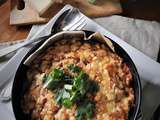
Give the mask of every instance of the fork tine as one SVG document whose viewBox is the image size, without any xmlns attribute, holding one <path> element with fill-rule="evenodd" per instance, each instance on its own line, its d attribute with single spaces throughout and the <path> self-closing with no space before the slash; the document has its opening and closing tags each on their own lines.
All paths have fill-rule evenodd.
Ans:
<svg viewBox="0 0 160 120">
<path fill-rule="evenodd" d="M 79 16 L 81 17 L 76 20 L 71 24 L 63 28 L 63 31 L 71 30 L 69 29 L 72 28 L 72 26 L 73 26 L 79 22 L 85 17 L 83 16 Z"/>
<path fill-rule="evenodd" d="M 82 28 L 84 28 L 87 24 L 85 20 L 83 23 L 83 25 L 82 23 L 79 27 L 78 26 L 76 30 L 82 30 Z"/>
<path fill-rule="evenodd" d="M 85 23 L 86 19 L 85 21 L 85 18 L 82 19 L 69 29 L 71 32 L 71 30 L 75 30 L 84 23 Z"/>
</svg>

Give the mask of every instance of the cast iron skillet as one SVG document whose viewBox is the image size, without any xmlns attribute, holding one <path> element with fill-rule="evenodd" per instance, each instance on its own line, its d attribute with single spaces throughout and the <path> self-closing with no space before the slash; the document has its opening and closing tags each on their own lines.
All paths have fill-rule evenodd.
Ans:
<svg viewBox="0 0 160 120">
<path fill-rule="evenodd" d="M 27 54 L 21 63 L 16 73 L 14 80 L 12 91 L 12 104 L 14 113 L 16 120 L 30 120 L 30 115 L 28 115 L 24 114 L 22 109 L 21 106 L 21 100 L 24 94 L 25 90 L 28 86 L 27 85 L 27 79 L 26 72 L 28 69 L 28 67 L 23 64 L 24 60 L 39 47 L 42 43 L 39 43 L 31 49 L 29 53 Z M 135 101 L 134 105 L 131 109 L 128 116 L 128 120 L 136 120 L 138 116 L 140 110 L 141 100 L 141 88 L 140 79 L 137 71 L 135 66 L 133 62 L 129 56 L 118 44 L 111 40 L 115 48 L 116 53 L 123 58 L 124 61 L 128 66 L 129 67 L 133 77 L 133 81 L 132 84 L 134 89 L 135 95 Z M 94 32 L 86 31 L 87 36 Z"/>
</svg>

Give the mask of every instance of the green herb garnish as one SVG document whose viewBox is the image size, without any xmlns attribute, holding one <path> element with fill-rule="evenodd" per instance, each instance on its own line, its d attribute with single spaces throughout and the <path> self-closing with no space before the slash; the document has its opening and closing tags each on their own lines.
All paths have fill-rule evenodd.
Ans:
<svg viewBox="0 0 160 120">
<path fill-rule="evenodd" d="M 68 65 L 69 70 L 74 73 L 78 73 L 82 71 L 81 70 L 78 66 L 73 65 L 75 64 L 72 64 Z"/>
<path fill-rule="evenodd" d="M 49 89 L 53 91 L 55 94 L 56 95 L 55 98 L 54 98 L 58 105 L 63 105 L 67 108 L 71 108 L 75 103 L 77 106 L 77 110 L 76 114 L 77 120 L 82 120 L 86 119 L 88 120 L 93 117 L 94 112 L 95 108 L 95 104 L 94 101 L 91 101 L 88 96 L 94 96 L 97 91 L 98 91 L 99 87 L 97 82 L 89 79 L 89 77 L 86 73 L 82 71 L 80 67 L 73 65 L 75 64 L 69 64 L 68 67 L 69 73 L 65 73 L 63 70 L 57 69 L 53 69 L 50 73 L 49 75 L 45 75 L 43 79 L 44 87 Z M 73 75 L 69 75 L 70 72 Z"/>
<path fill-rule="evenodd" d="M 95 107 L 95 103 L 87 99 L 85 100 L 77 106 L 77 110 L 76 114 L 77 120 L 89 120 L 91 117 L 92 119 L 92 117 L 94 113 Z"/>
<path fill-rule="evenodd" d="M 57 86 L 59 86 L 61 84 L 64 74 L 62 70 L 58 69 L 54 69 L 54 71 L 53 69 L 49 75 L 44 77 L 43 81 L 44 83 L 44 87 L 48 87 L 46 88 L 53 90 L 57 88 Z"/>
<path fill-rule="evenodd" d="M 87 0 L 90 2 L 88 3 L 95 4 L 96 2 L 96 0 Z"/>
</svg>

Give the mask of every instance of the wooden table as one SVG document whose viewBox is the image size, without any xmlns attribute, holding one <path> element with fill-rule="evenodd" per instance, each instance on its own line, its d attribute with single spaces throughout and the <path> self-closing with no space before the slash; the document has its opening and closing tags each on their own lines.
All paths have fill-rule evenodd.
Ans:
<svg viewBox="0 0 160 120">
<path fill-rule="evenodd" d="M 9 0 L 1 6 L 0 7 L 0 42 L 14 41 L 17 40 L 26 38 L 31 28 L 31 26 L 20 26 L 18 27 L 9 25 L 10 9 L 10 0 Z"/>
<path fill-rule="evenodd" d="M 9 25 L 10 7 L 10 0 L 7 0 L 7 2 L 1 6 L 0 7 L 0 42 L 13 41 L 22 39 L 26 38 L 31 28 L 31 26 L 24 26 L 18 27 Z M 154 7 L 160 5 L 160 0 L 135 0 L 137 1 L 133 3 L 135 4 L 128 4 L 128 7 L 125 9 L 128 11 L 123 11 L 127 13 L 122 13 L 123 15 L 136 18 L 141 18 L 151 20 L 156 20 L 160 21 L 160 7 Z M 145 12 L 146 11 L 148 12 Z"/>
</svg>

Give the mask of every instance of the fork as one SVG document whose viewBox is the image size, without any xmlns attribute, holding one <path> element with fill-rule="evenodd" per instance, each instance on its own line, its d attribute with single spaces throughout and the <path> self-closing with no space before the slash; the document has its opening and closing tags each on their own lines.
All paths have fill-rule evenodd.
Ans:
<svg viewBox="0 0 160 120">
<path fill-rule="evenodd" d="M 81 30 L 85 27 L 87 23 L 84 15 L 80 13 L 78 9 L 73 8 L 71 12 L 69 12 L 71 13 L 67 15 L 69 16 L 65 18 L 65 22 L 61 22 L 63 23 L 58 25 L 55 25 L 55 27 L 60 28 L 62 28 L 61 31 L 66 31 Z M 0 76 L 4 75 L 4 78 L 2 78 L 5 83 L 7 82 L 11 82 L 10 81 L 9 79 L 15 75 L 15 70 L 16 72 L 15 68 L 17 69 L 19 65 L 22 60 L 23 57 L 27 54 L 29 50 L 23 51 L 21 49 L 21 53 L 20 50 L 18 55 L 18 53 L 10 60 L 8 64 L 5 65 L 3 69 L 0 70 Z M 5 91 L 12 86 L 12 84 L 8 85 L 8 83 L 3 86 L 3 90 L 1 91 L 0 92 L 0 101 L 1 101 L 5 102 L 10 100 L 11 96 L 11 88 L 9 93 L 7 96 Z M 3 83 L 0 86 L 0 88 L 3 84 L 4 85 Z M 67 21 L 71 21 L 70 23 Z M 17 57 L 19 58 L 21 59 L 17 59 Z M 20 42 L 19 44 L 21 44 Z"/>
<path fill-rule="evenodd" d="M 33 43 L 35 42 L 44 40 L 48 38 L 58 31 L 65 30 L 79 30 L 84 26 L 85 20 L 83 15 L 81 14 L 77 14 L 79 13 L 78 9 L 74 8 L 73 9 L 69 11 L 65 11 L 59 18 L 52 27 L 51 32 L 49 35 L 45 35 L 41 37 L 28 40 L 21 43 L 17 44 L 4 48 L 0 50 L 0 57 L 2 57 L 12 52 L 13 52 L 18 49 Z M 64 22 L 68 22 L 67 24 Z"/>
</svg>

